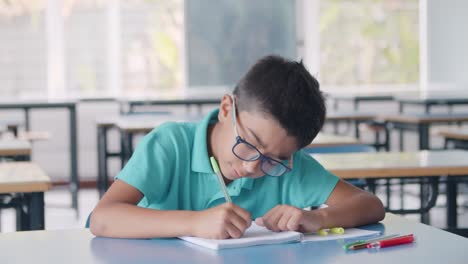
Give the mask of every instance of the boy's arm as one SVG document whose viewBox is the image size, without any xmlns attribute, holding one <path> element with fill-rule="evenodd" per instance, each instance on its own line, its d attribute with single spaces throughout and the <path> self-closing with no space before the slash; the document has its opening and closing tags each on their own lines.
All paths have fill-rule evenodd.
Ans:
<svg viewBox="0 0 468 264">
<path fill-rule="evenodd" d="M 383 219 L 385 215 L 385 211 L 381 202 L 377 197 L 372 194 L 357 188 L 341 180 L 339 180 L 326 202 L 327 208 L 320 209 L 309 211 L 289 205 L 278 205 L 272 209 L 263 216 L 254 221 L 259 225 L 264 226 L 273 231 L 285 231 L 289 230 L 305 232 L 315 232 L 321 228 L 342 227 L 353 227 L 377 222 Z"/>
<path fill-rule="evenodd" d="M 385 216 L 385 211 L 382 203 L 379 198 L 374 195 L 373 194 L 360 189 L 342 180 L 339 180 L 333 191 L 325 203 L 329 206 L 326 208 L 310 211 L 316 214 L 320 215 L 323 224 L 322 228 L 341 226 L 342 227 L 353 227 L 377 222 L 382 220 Z"/>
<path fill-rule="evenodd" d="M 251 222 L 250 215 L 247 211 L 235 205 L 227 203 L 204 211 L 157 210 L 138 207 L 136 204 L 142 199 L 143 195 L 139 190 L 128 184 L 120 180 L 116 180 L 102 198 L 92 213 L 90 221 L 90 231 L 97 236 L 124 238 L 144 238 L 167 237 L 190 236 L 198 236 L 210 238 L 219 238 L 240 237 Z"/>
</svg>

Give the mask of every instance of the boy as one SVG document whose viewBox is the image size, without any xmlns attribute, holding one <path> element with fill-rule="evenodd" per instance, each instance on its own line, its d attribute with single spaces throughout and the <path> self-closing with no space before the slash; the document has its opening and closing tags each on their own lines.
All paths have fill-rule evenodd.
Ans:
<svg viewBox="0 0 468 264">
<path fill-rule="evenodd" d="M 302 64 L 276 56 L 268 56 L 258 61 L 236 86 L 232 95 L 224 95 L 218 109 L 210 113 L 199 123 L 166 123 L 151 132 L 142 139 L 132 157 L 93 211 L 90 221 L 91 232 L 97 236 L 128 238 L 144 238 L 190 236 L 220 239 L 241 237 L 254 218 L 256 223 L 274 231 L 295 230 L 311 233 L 319 229 L 338 226 L 351 227 L 381 221 L 384 216 L 384 209 L 378 198 L 339 179 L 327 171 L 311 157 L 300 150 L 314 139 L 324 123 L 325 115 L 325 104 L 319 88 L 319 83 L 310 75 Z M 215 174 L 208 159 L 211 155 L 217 160 L 233 203 L 226 203 Z M 310 206 L 318 206 L 325 203 L 329 208 L 308 211 L 301 209 Z"/>
</svg>

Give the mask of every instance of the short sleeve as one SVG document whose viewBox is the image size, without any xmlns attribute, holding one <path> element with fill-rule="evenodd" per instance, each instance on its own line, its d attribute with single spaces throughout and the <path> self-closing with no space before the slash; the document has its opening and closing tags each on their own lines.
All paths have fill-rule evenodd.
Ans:
<svg viewBox="0 0 468 264">
<path fill-rule="evenodd" d="M 283 192 L 283 203 L 290 204 L 302 208 L 312 206 L 318 206 L 325 203 L 328 198 L 333 191 L 339 179 L 339 178 L 328 171 L 325 168 L 309 155 L 301 151 L 299 151 L 294 154 L 293 170 L 289 173 L 283 176 L 284 178 L 282 194 Z"/>
<path fill-rule="evenodd" d="M 140 191 L 149 202 L 157 202 L 162 200 L 167 194 L 173 180 L 174 171 L 174 161 L 177 154 L 177 147 L 176 136 L 173 132 L 173 126 L 176 124 L 167 123 L 162 125 L 145 136 L 140 140 L 132 156 L 122 170 L 115 178 L 123 181 L 131 185 Z"/>
</svg>

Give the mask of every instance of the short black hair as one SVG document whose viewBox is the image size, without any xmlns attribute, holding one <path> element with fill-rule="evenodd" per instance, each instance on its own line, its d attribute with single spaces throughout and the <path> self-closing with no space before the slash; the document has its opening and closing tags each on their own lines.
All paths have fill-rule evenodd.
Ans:
<svg viewBox="0 0 468 264">
<path fill-rule="evenodd" d="M 295 137 L 299 148 L 305 147 L 312 142 L 324 124 L 326 109 L 324 98 L 320 90 L 319 82 L 307 71 L 302 62 L 291 61 L 279 56 L 273 55 L 269 55 L 258 60 L 238 83 L 233 92 L 236 97 L 236 105 L 238 110 L 250 112 L 255 111 L 260 111 L 270 115 L 278 121 L 283 128 L 287 131 L 288 135 Z"/>
</svg>

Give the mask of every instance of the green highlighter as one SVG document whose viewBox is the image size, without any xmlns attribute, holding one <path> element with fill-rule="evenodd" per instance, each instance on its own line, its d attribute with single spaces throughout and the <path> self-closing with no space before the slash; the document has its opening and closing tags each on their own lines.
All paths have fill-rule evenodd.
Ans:
<svg viewBox="0 0 468 264">
<path fill-rule="evenodd" d="M 381 236 L 374 238 L 366 240 L 360 240 L 350 243 L 343 245 L 343 249 L 348 250 L 352 248 L 352 247 L 359 247 L 363 246 L 362 248 L 366 248 L 364 246 L 365 246 L 369 243 L 370 243 L 381 240 L 390 239 L 399 236 L 399 234 L 394 234 L 386 236 Z M 356 248 L 358 249 L 360 248 Z"/>
<path fill-rule="evenodd" d="M 226 202 L 231 203 L 232 203 L 232 201 L 229 195 L 222 175 L 217 162 L 215 158 L 213 156 L 209 158 L 214 172 L 216 173 L 219 183 L 220 186 L 224 194 Z"/>
</svg>

